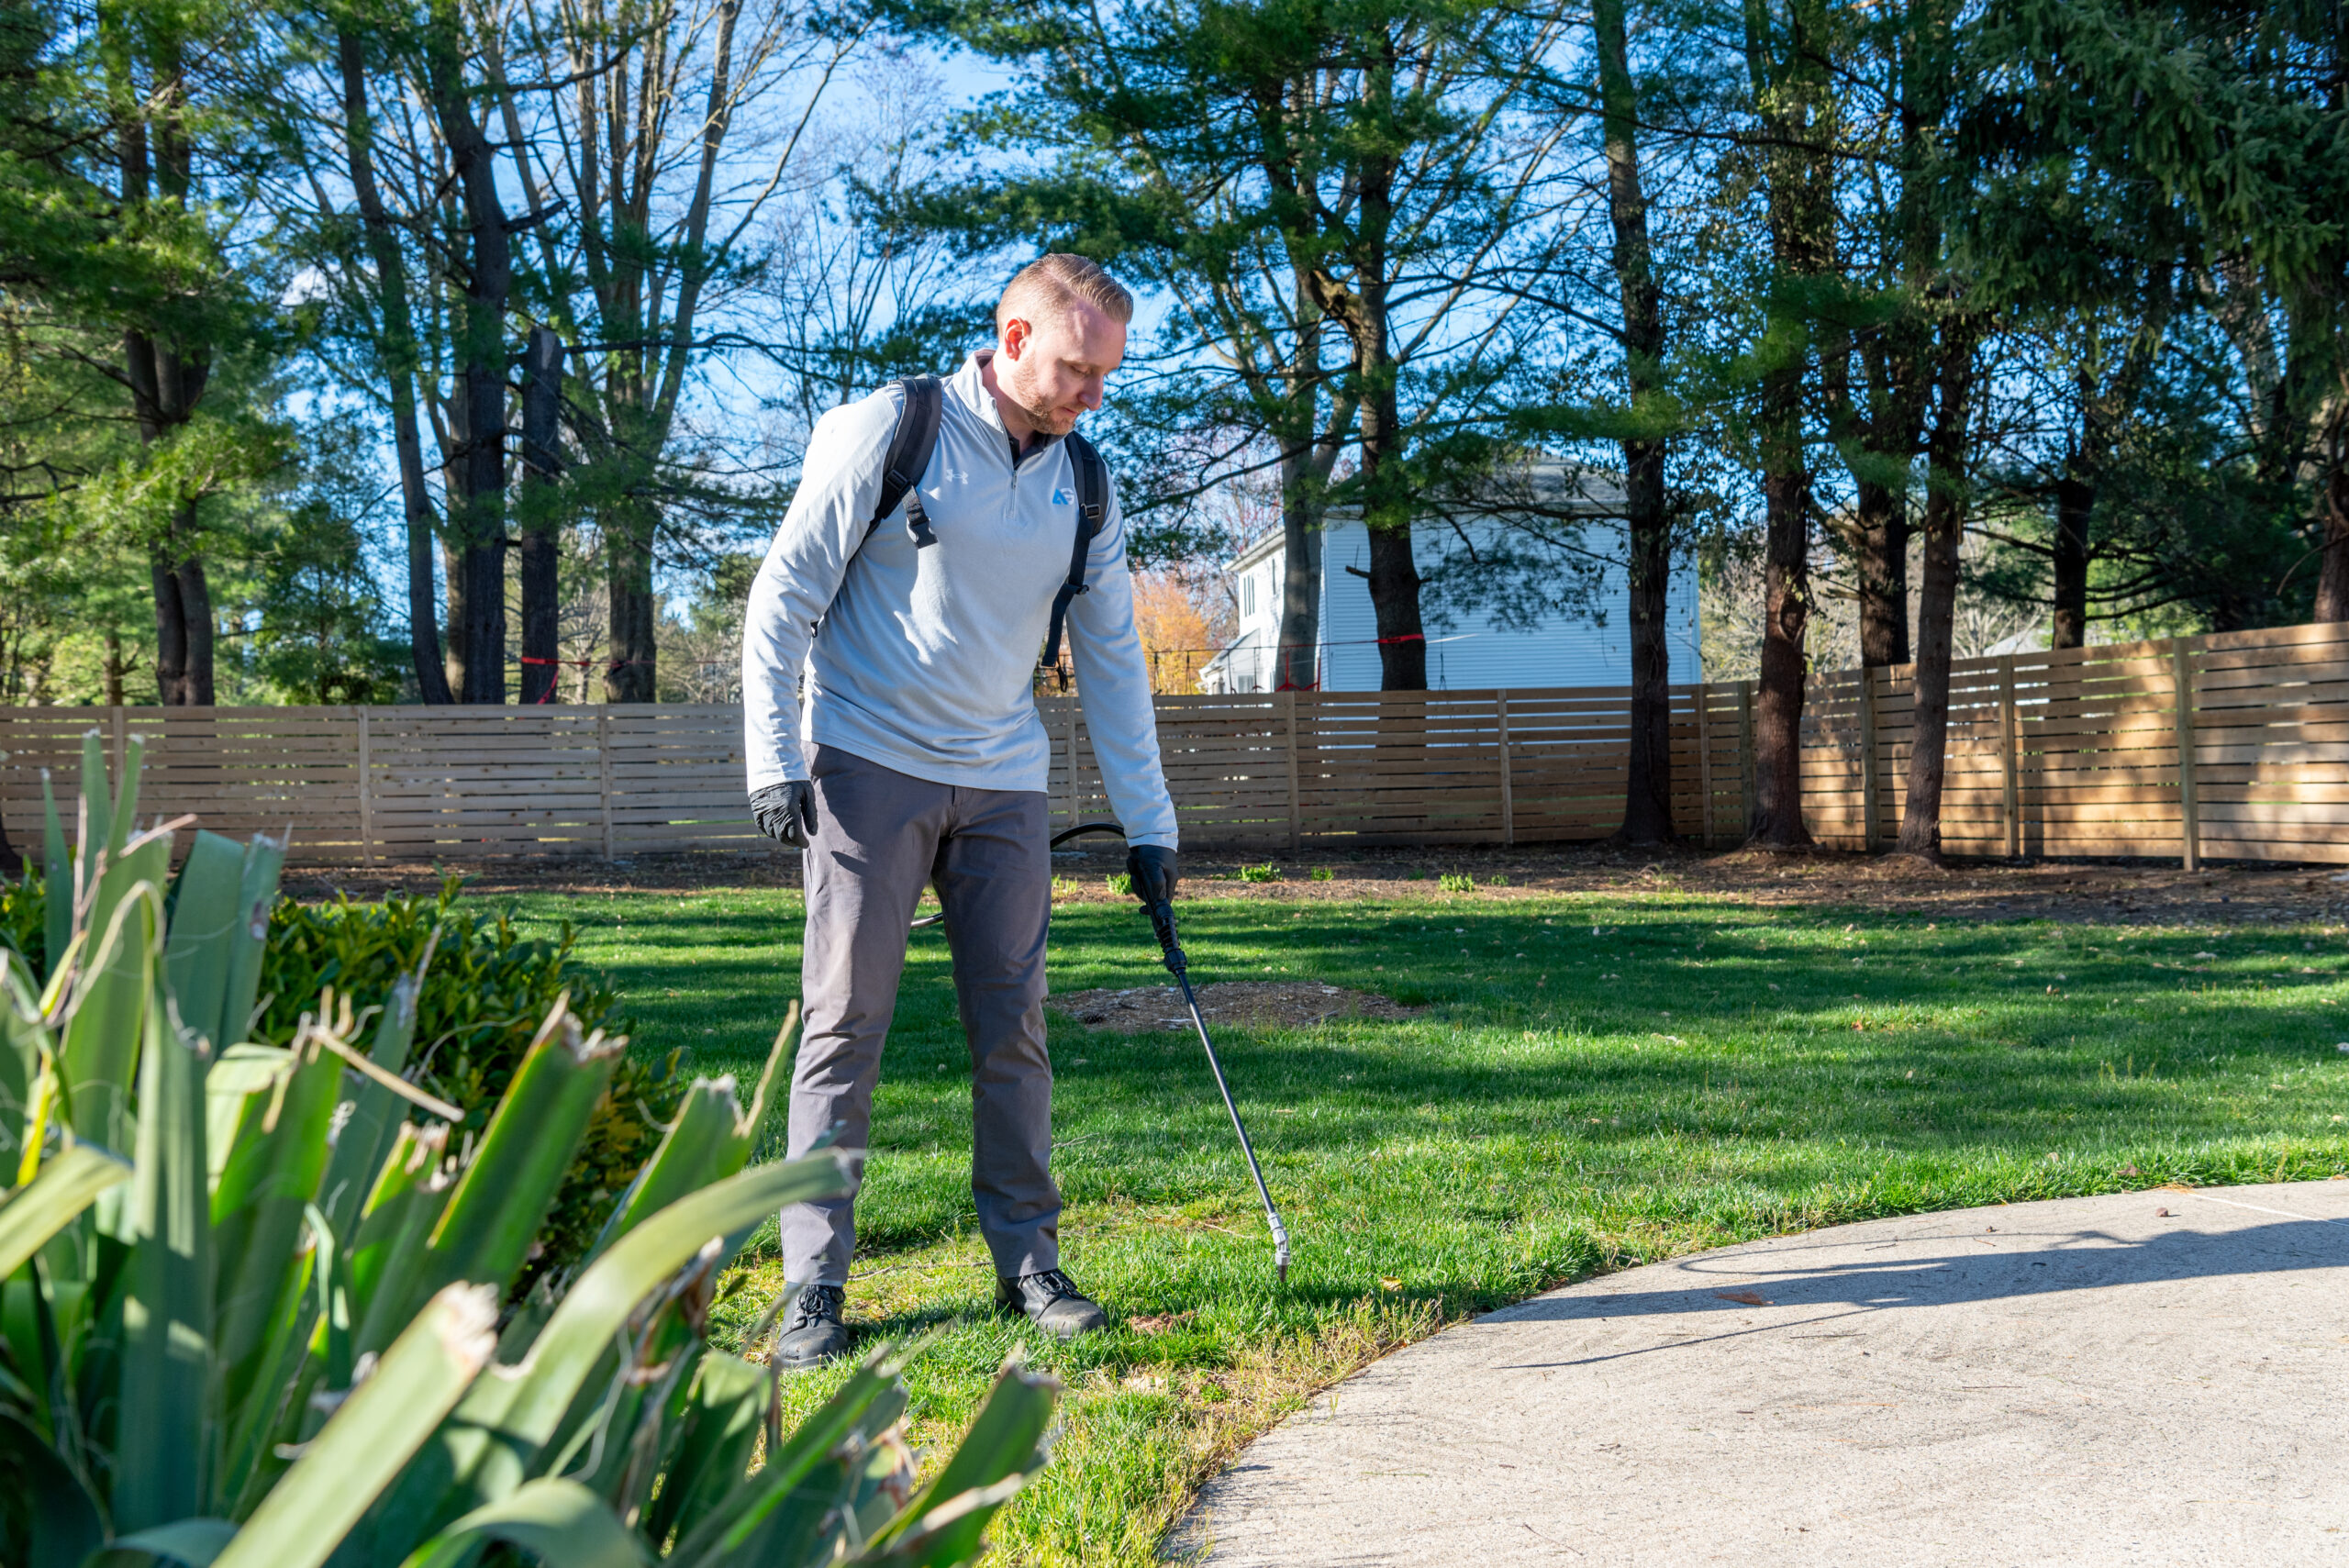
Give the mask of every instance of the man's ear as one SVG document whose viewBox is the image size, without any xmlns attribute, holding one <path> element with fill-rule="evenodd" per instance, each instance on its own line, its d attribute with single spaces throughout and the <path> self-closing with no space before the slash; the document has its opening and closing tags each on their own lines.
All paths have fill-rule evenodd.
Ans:
<svg viewBox="0 0 2349 1568">
<path fill-rule="evenodd" d="M 1006 357 L 1015 361 L 1019 358 L 1025 344 L 1033 335 L 1032 324 L 1022 318 L 1015 318 L 1004 324 L 1001 334 L 1001 347 Z"/>
</svg>

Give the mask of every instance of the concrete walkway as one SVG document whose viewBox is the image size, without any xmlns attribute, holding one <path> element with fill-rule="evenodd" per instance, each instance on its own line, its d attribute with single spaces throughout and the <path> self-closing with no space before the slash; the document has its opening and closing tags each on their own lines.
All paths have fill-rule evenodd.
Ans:
<svg viewBox="0 0 2349 1568">
<path fill-rule="evenodd" d="M 1962 1211 L 1829 1229 L 1631 1270 L 1540 1296 L 1404 1349 L 1341 1385 L 1254 1445 L 1208 1487 L 1170 1549 L 1207 1548 L 1217 1568 L 1378 1564 L 1967 1564 L 2349 1565 L 2349 1180 L 2192 1192 L 2165 1191 Z"/>
</svg>

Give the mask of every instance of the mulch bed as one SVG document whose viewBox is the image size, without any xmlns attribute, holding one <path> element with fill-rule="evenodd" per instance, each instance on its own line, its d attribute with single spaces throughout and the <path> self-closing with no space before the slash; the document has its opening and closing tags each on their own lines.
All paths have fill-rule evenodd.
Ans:
<svg viewBox="0 0 2349 1568">
<path fill-rule="evenodd" d="M 1185 855 L 1184 895 L 1282 902 L 1443 897 L 1481 902 L 1570 894 L 1676 893 L 1726 896 L 1767 906 L 1824 905 L 1926 913 L 1937 917 L 1995 919 L 2049 917 L 2154 924 L 2349 920 L 2349 873 L 2330 866 L 2230 863 L 2187 873 L 2173 861 L 1954 862 L 1941 869 L 1897 857 L 1835 852 L 1706 851 L 1689 849 L 1641 851 L 1572 845 L 1467 849 L 1324 851 L 1243 859 L 1210 849 Z M 646 855 L 611 862 L 562 858 L 448 862 L 475 895 L 689 893 L 721 888 L 796 886 L 797 856 L 756 852 Z M 427 892 L 438 887 L 441 867 L 420 863 L 358 868 L 288 867 L 284 888 L 296 898 L 377 897 L 389 891 Z M 1061 902 L 1122 901 L 1106 884 L 1106 874 L 1122 869 L 1122 851 L 1101 850 L 1055 857 Z M 1470 875 L 1477 884 L 1471 893 L 1440 894 L 1438 878 L 1448 873 Z M 1241 863 L 1274 866 L 1274 881 L 1241 881 Z"/>
</svg>

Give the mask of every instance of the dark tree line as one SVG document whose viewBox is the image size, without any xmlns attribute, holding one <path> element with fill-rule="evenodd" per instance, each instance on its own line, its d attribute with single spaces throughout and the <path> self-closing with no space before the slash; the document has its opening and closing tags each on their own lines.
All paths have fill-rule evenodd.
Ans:
<svg viewBox="0 0 2349 1568">
<path fill-rule="evenodd" d="M 25 609 L 0 610 L 0 698 L 41 698 L 40 647 L 81 638 L 108 694 L 135 669 L 164 702 L 215 701 L 218 650 L 308 649 L 287 695 L 362 690 L 354 627 L 399 626 L 397 684 L 423 701 L 535 701 L 595 684 L 607 701 L 659 695 L 663 639 L 720 634 L 723 605 L 671 625 L 663 584 L 705 577 L 787 497 L 794 438 L 822 407 L 970 346 L 1000 277 L 1040 247 L 1082 250 L 1129 276 L 1152 302 L 1114 419 L 1140 550 L 1157 560 L 1203 549 L 1199 509 L 1235 491 L 1264 498 L 1286 546 L 1276 678 L 1316 684 L 1323 524 L 1339 508 L 1364 520 L 1384 685 L 1423 686 L 1428 633 L 1458 603 L 1566 606 L 1620 573 L 1633 651 L 1627 840 L 1670 836 L 1668 593 L 1691 551 L 1753 562 L 1760 843 L 1804 842 L 1797 743 L 1822 611 L 1854 617 L 1864 664 L 1915 666 L 1919 723 L 1902 847 L 1936 854 L 1941 747 L 1958 606 L 1985 597 L 2035 606 L 2057 648 L 2126 626 L 2183 631 L 2349 617 L 2348 28 L 2339 6 L 1920 0 L 1855 8 L 1811 1 L 1150 0 L 1108 11 L 1052 0 L 908 0 L 821 15 L 742 0 L 622 0 L 495 8 L 460 0 L 299 0 L 265 9 L 16 5 L 0 17 L 0 287 L 9 306 L 0 566 Z M 284 539 L 364 540 L 372 460 L 397 604 L 375 607 L 357 555 L 288 550 Z M 918 66 L 921 48 L 966 50 L 1003 72 L 1002 94 L 952 109 Z M 1482 509 L 1517 530 L 1497 552 L 1455 526 Z"/>
</svg>

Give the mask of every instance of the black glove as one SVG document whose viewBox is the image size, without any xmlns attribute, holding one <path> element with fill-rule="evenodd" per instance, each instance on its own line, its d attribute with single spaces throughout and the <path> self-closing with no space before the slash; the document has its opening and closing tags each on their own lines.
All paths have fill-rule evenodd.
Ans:
<svg viewBox="0 0 2349 1568">
<path fill-rule="evenodd" d="M 1157 845 L 1135 845 L 1130 847 L 1127 870 L 1132 893 L 1145 906 L 1170 904 L 1177 885 L 1177 857 L 1175 850 Z"/>
<path fill-rule="evenodd" d="M 817 817 L 812 784 L 807 781 L 789 781 L 751 793 L 749 801 L 753 817 L 762 832 L 791 848 L 806 850 L 816 826 Z"/>
</svg>

